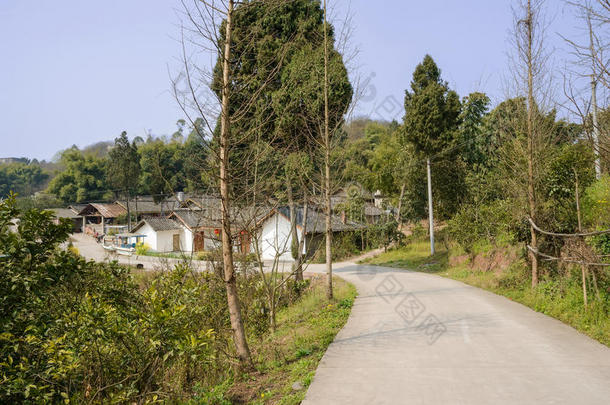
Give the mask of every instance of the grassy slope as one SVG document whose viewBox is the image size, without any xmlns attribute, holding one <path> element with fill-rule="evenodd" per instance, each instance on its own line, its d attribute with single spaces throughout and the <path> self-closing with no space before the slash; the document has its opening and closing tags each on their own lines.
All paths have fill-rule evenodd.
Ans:
<svg viewBox="0 0 610 405">
<path fill-rule="evenodd" d="M 521 261 L 513 262 L 509 269 L 503 272 L 483 271 L 472 268 L 469 261 L 455 265 L 450 265 L 451 252 L 439 245 L 439 251 L 431 258 L 429 254 L 429 242 L 421 240 L 417 240 L 404 247 L 392 250 L 364 261 L 371 264 L 407 269 L 436 274 L 464 282 L 468 284 L 488 290 L 521 303 L 537 311 L 556 318 L 610 347 L 610 297 L 602 291 L 601 301 L 590 302 L 589 310 L 584 310 L 581 286 L 576 275 L 570 279 L 542 281 L 537 289 L 531 289 L 527 266 Z"/>
<path fill-rule="evenodd" d="M 354 300 L 357 294 L 354 286 L 340 279 L 335 279 L 334 290 L 335 298 L 330 304 L 325 295 L 325 284 L 323 278 L 313 280 L 311 285 L 297 303 L 278 312 L 278 328 L 276 332 L 267 334 L 259 341 L 250 340 L 250 345 L 257 370 L 237 377 L 216 388 L 213 393 L 208 393 L 192 403 L 230 404 L 234 403 L 263 404 L 299 404 L 303 399 L 320 360 L 335 336 L 347 321 Z M 296 391 L 291 386 L 296 382 L 301 382 L 303 389 Z"/>
</svg>

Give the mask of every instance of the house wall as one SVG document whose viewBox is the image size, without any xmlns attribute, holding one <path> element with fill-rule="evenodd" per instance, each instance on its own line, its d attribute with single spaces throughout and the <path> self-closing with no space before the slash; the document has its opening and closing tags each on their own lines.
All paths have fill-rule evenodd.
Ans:
<svg viewBox="0 0 610 405">
<path fill-rule="evenodd" d="M 181 249 L 185 252 L 192 252 L 193 250 L 194 235 L 193 234 L 189 229 L 183 226 L 180 235 L 180 239 Z"/>
<path fill-rule="evenodd" d="M 152 228 L 149 224 L 145 223 L 138 231 L 139 234 L 147 235 L 146 236 L 143 243 L 147 244 L 152 249 L 156 251 L 158 251 L 157 246 L 157 234 Z"/>
<path fill-rule="evenodd" d="M 159 252 L 170 252 L 174 251 L 173 244 L 173 235 L 178 234 L 182 237 L 183 231 L 181 230 L 170 230 L 166 231 L 161 231 L 157 232 L 157 246 L 155 250 Z M 180 248 L 183 250 L 182 242 Z"/>
<path fill-rule="evenodd" d="M 259 235 L 259 248 L 261 251 L 263 260 L 274 260 L 278 253 L 280 261 L 293 261 L 291 250 L 292 242 L 292 238 L 290 225 L 290 221 L 282 215 L 275 214 L 263 224 L 262 229 Z M 304 251 L 308 248 L 305 245 Z M 298 232 L 302 232 L 299 228 Z"/>
<path fill-rule="evenodd" d="M 185 228 L 174 230 L 160 231 L 156 231 L 148 224 L 144 224 L 137 232 L 140 234 L 146 235 L 145 242 L 153 251 L 165 253 L 165 252 L 173 252 L 173 235 L 178 234 L 180 235 L 181 250 L 184 250 L 185 238 Z"/>
</svg>

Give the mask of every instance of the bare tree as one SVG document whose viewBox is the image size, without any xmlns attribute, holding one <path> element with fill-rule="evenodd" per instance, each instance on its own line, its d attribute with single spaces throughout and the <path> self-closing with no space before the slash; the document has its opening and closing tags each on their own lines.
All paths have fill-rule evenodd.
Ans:
<svg viewBox="0 0 610 405">
<path fill-rule="evenodd" d="M 218 174 L 215 180 L 220 194 L 222 267 L 234 343 L 240 364 L 245 367 L 251 367 L 252 361 L 247 342 L 236 281 L 236 269 L 233 256 L 234 238 L 232 222 L 235 202 L 233 192 L 237 179 L 231 169 L 232 153 L 237 145 L 244 143 L 252 134 L 234 134 L 232 127 L 247 117 L 260 93 L 277 72 L 278 68 L 271 68 L 269 75 L 251 96 L 236 103 L 232 94 L 235 80 L 232 63 L 234 19 L 237 9 L 235 0 L 182 0 L 183 10 L 182 14 L 188 24 L 182 26 L 182 56 L 181 63 L 183 70 L 173 81 L 174 94 L 180 106 L 200 138 L 202 147 L 207 148 Z M 202 66 L 194 57 L 199 54 L 218 58 L 217 67 L 221 69 L 220 79 L 215 75 L 214 68 Z M 257 149 L 250 149 L 240 158 L 255 161 L 259 157 Z M 242 3 L 238 8 L 251 6 Z M 195 50 L 189 53 L 189 47 Z M 218 121 L 219 131 L 216 131 Z"/>
<path fill-rule="evenodd" d="M 209 149 L 211 166 L 217 167 L 215 179 L 221 199 L 222 227 L 223 276 L 226 284 L 231 321 L 237 353 L 242 365 L 250 365 L 251 361 L 240 311 L 240 305 L 236 287 L 236 269 L 233 256 L 234 240 L 237 236 L 234 231 L 235 213 L 248 208 L 258 209 L 277 192 L 277 182 L 281 158 L 278 153 L 273 153 L 278 134 L 267 130 L 272 126 L 273 114 L 267 115 L 270 93 L 278 90 L 278 74 L 285 65 L 285 58 L 291 48 L 288 43 L 280 44 L 273 57 L 257 64 L 254 72 L 245 70 L 244 64 L 257 55 L 258 38 L 255 31 L 239 21 L 250 21 L 242 16 L 251 11 L 251 18 L 287 4 L 281 0 L 271 0 L 246 2 L 203 0 L 183 0 L 183 15 L 188 23 L 182 32 L 182 73 L 174 79 L 174 94 L 184 112 L 200 137 L 203 146 Z M 198 55 L 217 56 L 216 66 L 206 69 L 197 61 Z"/>
<path fill-rule="evenodd" d="M 590 137 L 595 157 L 595 171 L 597 180 L 601 177 L 602 171 L 601 157 L 602 151 L 600 140 L 600 126 L 598 120 L 598 84 L 602 83 L 608 89 L 608 66 L 610 62 L 604 55 L 609 45 L 607 41 L 607 32 L 610 15 L 607 6 L 607 1 L 603 0 L 592 1 L 588 0 L 581 2 L 566 1 L 576 10 L 577 17 L 582 21 L 587 41 L 582 43 L 570 38 L 562 37 L 571 49 L 573 71 L 569 77 L 564 78 L 564 92 L 571 105 L 568 109 L 580 117 Z M 575 83 L 578 79 L 587 79 L 590 90 L 590 98 L 580 97 L 581 90 L 575 89 Z"/>
<path fill-rule="evenodd" d="M 331 199 L 330 156 L 331 151 L 330 144 L 329 121 L 328 88 L 328 65 L 329 61 L 328 54 L 328 34 L 327 7 L 326 0 L 324 0 L 324 136 L 323 140 L 324 148 L 324 182 L 325 202 L 326 224 L 326 243 L 325 248 L 327 279 L 327 297 L 332 300 L 333 294 L 332 271 L 332 226 L 331 222 L 332 210 Z"/>
<path fill-rule="evenodd" d="M 528 216 L 535 221 L 537 214 L 537 182 L 540 177 L 542 156 L 545 150 L 543 146 L 547 135 L 541 126 L 538 117 L 545 104 L 549 103 L 552 95 L 548 86 L 550 79 L 548 75 L 547 64 L 549 57 L 544 41 L 546 27 L 542 7 L 545 0 L 521 0 L 513 11 L 514 21 L 513 42 L 515 54 L 513 58 L 513 73 L 516 91 L 520 95 L 524 95 L 526 99 L 526 132 L 527 143 L 525 153 L 525 157 L 527 169 L 527 205 Z M 537 286 L 539 276 L 538 257 L 530 250 L 532 287 Z M 530 226 L 530 245 L 535 252 L 538 245 L 537 236 L 534 227 Z"/>
</svg>

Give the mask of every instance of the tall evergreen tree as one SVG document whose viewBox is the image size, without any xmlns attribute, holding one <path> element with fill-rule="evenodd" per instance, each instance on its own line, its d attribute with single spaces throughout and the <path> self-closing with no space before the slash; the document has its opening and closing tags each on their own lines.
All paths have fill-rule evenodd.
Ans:
<svg viewBox="0 0 610 405">
<path fill-rule="evenodd" d="M 129 230 L 131 230 L 131 216 L 129 203 L 130 195 L 138 186 L 141 171 L 139 154 L 135 142 L 130 144 L 127 134 L 124 130 L 119 138 L 115 138 L 115 145 L 109 152 L 109 160 L 107 168 L 107 176 L 109 184 L 114 188 L 116 192 L 122 194 L 126 200 L 127 205 Z"/>
<path fill-rule="evenodd" d="M 431 251 L 434 255 L 434 245 L 433 212 L 431 174 L 431 158 L 451 147 L 454 142 L 461 106 L 459 98 L 456 92 L 449 89 L 448 84 L 442 80 L 440 70 L 430 55 L 426 55 L 423 61 L 416 67 L 411 84 L 411 92 L 406 91 L 405 100 L 404 135 L 407 142 L 413 145 L 415 152 L 427 160 L 428 172 L 428 189 Z"/>
</svg>

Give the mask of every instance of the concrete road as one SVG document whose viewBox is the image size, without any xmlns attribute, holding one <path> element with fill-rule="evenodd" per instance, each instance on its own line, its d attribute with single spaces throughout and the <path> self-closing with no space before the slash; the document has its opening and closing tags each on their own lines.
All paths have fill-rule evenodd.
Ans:
<svg viewBox="0 0 610 405">
<path fill-rule="evenodd" d="M 538 313 L 510 300 L 456 281 L 432 275 L 380 267 L 343 264 L 335 267 L 336 274 L 355 284 L 359 292 L 349 319 L 323 357 L 303 403 L 307 405 L 343 404 L 610 404 L 610 349 L 556 320 Z M 312 266 L 309 271 L 322 271 L 321 266 Z"/>
</svg>

